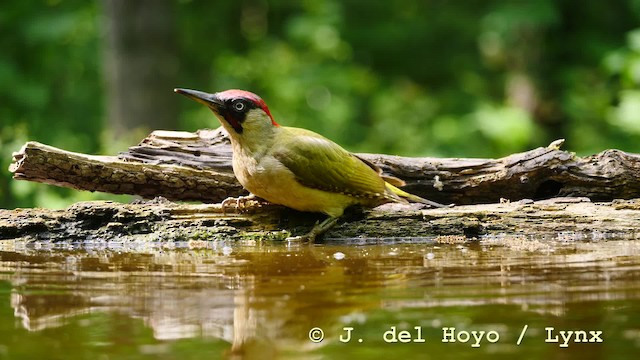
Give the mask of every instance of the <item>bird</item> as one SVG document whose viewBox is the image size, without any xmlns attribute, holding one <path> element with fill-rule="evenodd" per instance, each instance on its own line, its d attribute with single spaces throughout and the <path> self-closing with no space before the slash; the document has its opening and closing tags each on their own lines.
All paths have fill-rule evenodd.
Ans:
<svg viewBox="0 0 640 360">
<path fill-rule="evenodd" d="M 336 143 L 315 132 L 301 128 L 282 126 L 276 122 L 264 100 L 252 92 L 235 89 L 212 93 L 177 87 L 174 91 L 208 107 L 229 134 L 232 148 L 232 167 L 237 180 L 251 195 L 245 199 L 256 197 L 303 212 L 325 213 L 327 218 L 317 224 L 305 235 L 288 237 L 290 241 L 313 242 L 334 226 L 347 208 L 353 206 L 373 207 L 392 202 L 399 203 L 418 202 L 434 207 L 446 206 L 406 192 L 397 187 L 405 185 L 401 179 L 383 175 L 381 169 L 371 162 L 348 151 Z"/>
</svg>

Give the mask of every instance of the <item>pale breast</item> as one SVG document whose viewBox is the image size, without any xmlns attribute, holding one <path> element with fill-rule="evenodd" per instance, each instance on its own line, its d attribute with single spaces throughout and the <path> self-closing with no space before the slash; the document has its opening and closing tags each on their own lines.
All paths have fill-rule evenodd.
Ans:
<svg viewBox="0 0 640 360">
<path fill-rule="evenodd" d="M 346 207 L 359 203 L 359 200 L 350 196 L 309 188 L 302 185 L 296 180 L 294 174 L 279 161 L 273 157 L 268 155 L 263 157 L 258 161 L 252 158 L 245 161 L 236 161 L 234 156 L 233 166 L 234 172 L 240 183 L 251 193 L 270 202 L 286 206 L 300 211 L 321 212 L 333 216 L 340 216 Z"/>
</svg>

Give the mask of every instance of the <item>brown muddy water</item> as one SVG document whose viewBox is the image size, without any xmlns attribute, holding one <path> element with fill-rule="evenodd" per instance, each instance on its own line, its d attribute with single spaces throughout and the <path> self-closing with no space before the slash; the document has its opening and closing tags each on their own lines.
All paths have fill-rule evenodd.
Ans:
<svg viewBox="0 0 640 360">
<path fill-rule="evenodd" d="M 640 353 L 640 241 L 588 238 L 564 234 L 550 240 L 503 236 L 468 242 L 456 238 L 337 241 L 307 246 L 268 242 L 224 243 L 139 244 L 21 245 L 11 242 L 0 242 L 0 359 L 402 359 L 636 359 Z"/>
</svg>

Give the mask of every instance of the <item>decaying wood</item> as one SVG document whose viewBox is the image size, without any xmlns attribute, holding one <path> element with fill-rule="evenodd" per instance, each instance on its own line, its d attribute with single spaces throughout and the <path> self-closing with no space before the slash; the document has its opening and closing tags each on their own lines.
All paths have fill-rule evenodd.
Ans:
<svg viewBox="0 0 640 360">
<path fill-rule="evenodd" d="M 245 214 L 224 214 L 219 204 L 179 204 L 166 201 L 153 201 L 144 203 L 125 204 L 110 202 L 94 202 L 78 203 L 65 210 L 31 209 L 0 210 L 0 239 L 16 239 L 28 242 L 98 243 L 111 242 L 122 243 L 159 241 L 164 242 L 188 241 L 281 239 L 308 231 L 316 219 L 277 206 L 267 205 L 252 208 Z M 505 235 L 523 240 L 519 246 L 527 247 L 526 239 L 549 237 L 560 240 L 640 239 L 640 200 L 621 200 L 610 203 L 593 203 L 585 198 L 559 198 L 537 202 L 529 201 L 483 205 L 470 205 L 439 209 L 419 209 L 418 205 L 388 204 L 362 214 L 351 215 L 325 236 L 329 239 L 334 238 L 361 241 L 390 238 L 436 237 L 436 241 L 447 242 L 481 237 L 495 239 Z"/>
<path fill-rule="evenodd" d="M 592 156 L 580 157 L 559 148 L 563 141 L 557 141 L 548 146 L 498 159 L 414 158 L 374 154 L 358 154 L 378 165 L 388 174 L 406 180 L 405 190 L 438 202 L 461 204 L 493 203 L 501 200 L 542 199 L 567 196 L 587 197 L 597 202 L 640 197 L 640 155 L 627 153 L 617 150 L 608 150 Z M 10 168 L 16 179 L 34 181 L 85 190 L 138 195 L 148 198 L 159 196 L 172 200 L 195 200 L 207 202 L 218 202 L 229 196 L 246 194 L 233 175 L 231 168 L 231 153 L 228 139 L 223 130 L 200 130 L 196 133 L 156 131 L 139 144 L 117 156 L 94 156 L 67 152 L 31 141 L 14 155 L 14 161 Z"/>
<path fill-rule="evenodd" d="M 125 157 L 89 155 L 71 152 L 34 142 L 27 142 L 19 152 L 13 154 L 13 161 L 9 169 L 17 180 L 26 180 L 83 190 L 122 194 L 138 195 L 147 198 L 159 196 L 174 200 L 196 200 L 208 202 L 217 202 L 231 196 L 238 196 L 246 193 L 233 174 L 230 164 L 230 154 L 221 149 L 220 158 L 216 159 L 216 147 L 214 143 L 209 151 L 207 134 L 211 133 L 204 131 L 198 134 L 178 133 L 180 148 L 169 145 L 161 149 L 172 153 L 172 159 L 166 159 L 160 156 L 156 159 L 146 158 L 144 162 L 132 161 Z M 209 159 L 198 162 L 198 152 L 208 150 Z M 166 142 L 172 141 L 169 133 L 161 139 Z M 144 149 L 140 149 L 138 155 L 144 159 Z M 157 132 L 154 134 L 163 134 L 166 132 Z M 135 148 L 144 148 L 143 144 Z"/>
<path fill-rule="evenodd" d="M 559 149 L 562 140 L 548 146 L 498 159 L 459 159 L 413 158 L 372 154 L 358 154 L 378 165 L 387 173 L 407 181 L 406 190 L 435 201 L 463 205 L 444 209 L 423 209 L 417 204 L 408 205 L 388 204 L 373 210 L 352 214 L 327 234 L 327 238 L 362 239 L 429 237 L 475 238 L 482 235 L 570 236 L 577 238 L 640 238 L 635 229 L 640 229 L 640 200 L 626 200 L 640 197 L 640 156 L 612 149 L 584 158 Z M 15 156 L 10 168 L 16 179 L 34 181 L 85 190 L 138 195 L 148 198 L 161 197 L 172 200 L 194 200 L 216 203 L 227 197 L 246 194 L 232 174 L 230 144 L 223 130 L 200 130 L 196 133 L 156 131 L 136 146 L 117 156 L 96 156 L 69 152 L 34 142 L 27 143 Z M 219 204 L 177 204 L 163 199 L 149 202 L 122 204 L 107 202 L 78 203 L 65 210 L 30 209 L 0 210 L 0 239 L 21 239 L 27 241 L 65 242 L 142 241 L 280 239 L 304 233 L 322 216 L 303 214 L 274 205 L 254 206 L 244 213 L 224 214 Z"/>
</svg>

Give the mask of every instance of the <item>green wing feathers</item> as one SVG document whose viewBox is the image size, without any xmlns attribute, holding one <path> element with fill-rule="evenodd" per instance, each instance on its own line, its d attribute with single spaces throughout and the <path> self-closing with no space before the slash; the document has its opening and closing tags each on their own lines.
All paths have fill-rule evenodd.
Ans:
<svg viewBox="0 0 640 360">
<path fill-rule="evenodd" d="M 385 184 L 389 190 L 393 193 L 402 198 L 406 199 L 410 201 L 425 204 L 436 208 L 440 208 L 449 207 L 447 206 L 418 196 L 404 191 L 400 189 L 389 183 Z"/>
<path fill-rule="evenodd" d="M 296 133 L 284 138 L 289 139 L 288 144 L 281 143 L 281 150 L 277 149 L 273 152 L 274 156 L 294 174 L 298 182 L 306 186 L 321 190 L 351 195 L 356 197 L 380 199 L 387 197 L 387 190 L 385 181 L 381 178 L 375 165 L 371 166 L 335 143 L 317 134 L 302 129 L 290 128 L 284 128 L 283 131 L 290 131 Z"/>
<path fill-rule="evenodd" d="M 335 143 L 315 133 L 303 129 L 282 127 L 282 131 L 291 131 L 290 136 L 283 136 L 289 140 L 279 144 L 273 153 L 276 158 L 293 173 L 297 181 L 301 184 L 308 187 L 331 192 L 347 194 L 358 198 L 371 199 L 380 203 L 389 202 L 407 203 L 407 200 L 427 204 L 434 207 L 444 207 L 442 205 L 406 192 L 396 187 L 405 185 L 403 181 L 394 177 L 389 177 L 382 175 L 382 171 L 374 164 L 347 151 Z"/>
</svg>

